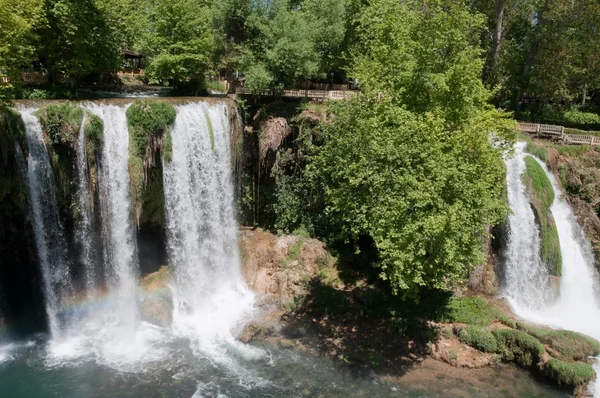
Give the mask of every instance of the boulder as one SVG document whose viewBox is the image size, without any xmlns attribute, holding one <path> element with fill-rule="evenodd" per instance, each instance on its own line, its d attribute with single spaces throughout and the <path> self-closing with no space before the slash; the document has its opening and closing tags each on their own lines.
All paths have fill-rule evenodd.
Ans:
<svg viewBox="0 0 600 398">
<path fill-rule="evenodd" d="M 140 308 L 141 319 L 149 323 L 162 327 L 167 327 L 172 323 L 174 306 L 172 292 L 168 285 L 170 280 L 169 271 L 168 267 L 162 266 L 159 271 L 145 276 L 142 280 L 141 287 L 143 294 L 143 299 Z"/>
</svg>

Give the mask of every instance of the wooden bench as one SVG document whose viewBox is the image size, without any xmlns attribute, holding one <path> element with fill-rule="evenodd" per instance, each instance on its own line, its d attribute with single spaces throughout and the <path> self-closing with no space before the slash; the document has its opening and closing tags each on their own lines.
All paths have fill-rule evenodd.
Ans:
<svg viewBox="0 0 600 398">
<path fill-rule="evenodd" d="M 542 135 L 553 136 L 562 138 L 564 133 L 564 126 L 548 125 L 540 124 L 538 134 Z"/>
</svg>

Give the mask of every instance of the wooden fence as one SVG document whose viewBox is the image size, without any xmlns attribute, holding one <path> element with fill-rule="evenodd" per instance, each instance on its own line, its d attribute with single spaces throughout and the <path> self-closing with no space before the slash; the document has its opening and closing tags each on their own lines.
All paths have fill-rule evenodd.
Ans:
<svg viewBox="0 0 600 398">
<path fill-rule="evenodd" d="M 530 123 L 519 122 L 519 131 L 537 135 L 538 137 L 559 140 L 566 144 L 598 145 L 600 145 L 600 137 L 580 134 L 567 134 L 563 131 L 566 129 L 562 126 Z"/>
<path fill-rule="evenodd" d="M 266 90 L 256 93 L 252 93 L 248 88 L 242 87 L 238 87 L 234 90 L 236 94 L 247 95 L 253 94 L 261 96 L 277 96 L 278 94 L 283 97 L 294 98 L 305 98 L 313 100 L 342 100 L 349 99 L 357 95 L 357 91 L 327 90 L 306 90 L 302 89 L 296 90 L 284 90 L 280 93 L 274 92 L 271 90 Z"/>
</svg>

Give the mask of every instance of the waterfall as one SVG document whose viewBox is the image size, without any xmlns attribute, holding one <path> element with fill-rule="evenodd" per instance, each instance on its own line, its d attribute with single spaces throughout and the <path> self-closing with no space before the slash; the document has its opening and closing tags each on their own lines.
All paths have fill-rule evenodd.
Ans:
<svg viewBox="0 0 600 398">
<path fill-rule="evenodd" d="M 36 247 L 42 272 L 47 314 L 51 333 L 53 337 L 59 337 L 64 333 L 67 320 L 60 311 L 71 307 L 74 292 L 65 236 L 62 225 L 60 221 L 53 174 L 40 123 L 33 109 L 24 109 L 22 113 L 28 144 L 28 180 Z"/>
<path fill-rule="evenodd" d="M 509 244 L 504 255 L 505 259 L 504 275 L 505 283 L 504 292 L 508 299 L 530 308 L 540 308 L 547 304 L 551 297 L 549 288 L 550 278 L 547 269 L 542 263 L 540 256 L 540 242 L 539 229 L 536 223 L 534 212 L 530 204 L 528 195 L 524 184 L 521 179 L 525 169 L 524 159 L 526 155 L 523 151 L 525 143 L 518 143 L 515 147 L 515 154 L 513 158 L 507 160 L 507 185 L 509 205 L 512 211 L 509 216 L 508 229 Z"/>
<path fill-rule="evenodd" d="M 88 171 L 88 166 L 86 152 L 85 131 L 86 117 L 85 112 L 80 129 L 77 142 L 77 189 L 78 219 L 76 225 L 75 236 L 79 250 L 81 264 L 83 265 L 83 273 L 86 293 L 88 298 L 92 298 L 96 291 L 98 279 L 96 272 L 95 255 L 94 255 L 92 227 L 92 199 L 90 193 Z"/>
<path fill-rule="evenodd" d="M 253 296 L 241 279 L 231 171 L 231 135 L 226 108 L 223 104 L 210 106 L 205 103 L 192 103 L 177 107 L 177 118 L 171 132 L 173 145 L 172 162 L 165 164 L 163 177 L 167 220 L 169 261 L 174 270 L 176 307 L 174 322 L 175 332 L 191 339 L 195 352 L 210 353 L 211 360 L 235 367 L 225 356 L 227 349 L 218 344 L 224 341 L 230 346 L 236 345 L 231 331 L 253 315 Z"/>
<path fill-rule="evenodd" d="M 559 297 L 555 300 L 550 300 L 544 291 L 545 279 L 537 280 L 530 275 L 545 275 L 544 266 L 536 253 L 539 247 L 539 233 L 536 227 L 527 220 L 530 216 L 521 211 L 526 205 L 523 200 L 525 193 L 520 177 L 525 168 L 523 151 L 524 143 L 517 146 L 516 157 L 507 161 L 509 200 L 513 213 L 509 220 L 511 232 L 509 238 L 506 274 L 515 276 L 506 278 L 505 294 L 517 315 L 531 322 L 575 331 L 586 334 L 600 340 L 600 309 L 596 292 L 597 275 L 593 267 L 592 254 L 581 227 L 577 222 L 570 207 L 564 198 L 553 174 L 549 172 L 544 163 L 538 160 L 551 182 L 555 193 L 555 200 L 550 208 L 557 227 L 559 237 L 563 263 Z M 519 261 L 518 251 L 521 250 L 523 261 Z M 523 272 L 523 280 L 518 280 L 519 272 Z M 511 259 L 511 252 L 516 255 Z M 597 373 L 600 368 L 596 367 Z"/>
</svg>

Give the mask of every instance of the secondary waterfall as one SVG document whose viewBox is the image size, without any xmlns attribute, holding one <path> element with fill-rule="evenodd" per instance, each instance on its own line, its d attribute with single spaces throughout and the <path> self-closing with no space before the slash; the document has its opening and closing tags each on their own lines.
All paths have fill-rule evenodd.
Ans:
<svg viewBox="0 0 600 398">
<path fill-rule="evenodd" d="M 92 199 L 90 195 L 87 158 L 86 154 L 85 131 L 86 117 L 84 112 L 84 115 L 78 137 L 77 144 L 77 190 L 78 220 L 76 226 L 75 237 L 78 245 L 80 256 L 80 260 L 83 267 L 84 285 L 88 298 L 92 298 L 98 286 L 98 277 L 96 271 L 92 225 L 92 218 L 91 209 Z"/>
<path fill-rule="evenodd" d="M 104 142 L 101 166 L 99 174 L 99 182 L 102 192 L 100 196 L 101 206 L 104 211 L 103 218 L 103 233 L 105 252 L 105 269 L 109 289 L 117 294 L 117 321 L 127 329 L 133 331 L 138 320 L 136 297 L 138 274 L 138 265 L 135 229 L 132 217 L 132 210 L 130 194 L 130 180 L 128 168 L 129 148 L 129 140 L 126 113 L 126 108 L 118 106 L 90 105 L 90 110 L 102 119 L 104 126 Z"/>
<path fill-rule="evenodd" d="M 165 165 L 164 184 L 168 234 L 169 261 L 174 270 L 175 277 L 174 286 L 176 297 L 175 332 L 191 339 L 195 351 L 203 355 L 209 353 L 211 360 L 235 367 L 226 357 L 227 348 L 219 343 L 241 347 L 234 340 L 231 329 L 249 319 L 253 310 L 253 297 L 241 279 L 231 175 L 231 135 L 226 109 L 223 104 L 211 106 L 205 103 L 193 103 L 177 107 L 177 118 L 171 132 L 173 145 L 172 162 Z"/>
<path fill-rule="evenodd" d="M 533 212 L 529 205 L 524 186 L 519 178 L 525 169 L 523 152 L 524 144 L 520 142 L 517 146 L 517 155 L 512 159 L 507 161 L 509 200 L 513 213 L 509 220 L 510 232 L 506 265 L 505 294 L 517 315 L 531 322 L 580 332 L 600 340 L 600 309 L 595 289 L 597 276 L 592 264 L 592 255 L 581 228 L 578 224 L 552 173 L 548 171 L 544 163 L 538 160 L 549 178 L 555 192 L 555 200 L 550 208 L 558 230 L 563 262 L 560 293 L 557 299 L 552 301 L 548 299 L 548 292 L 544 288 L 547 272 L 539 257 L 539 233 L 535 224 L 530 224 Z M 523 280 L 518 280 L 518 275 L 523 275 Z M 523 261 L 519 261 L 519 250 Z"/>
<path fill-rule="evenodd" d="M 64 232 L 60 220 L 55 188 L 55 182 L 47 150 L 45 145 L 41 126 L 34 109 L 27 109 L 22 111 L 22 116 L 25 126 L 29 152 L 28 165 L 28 181 L 37 252 L 42 271 L 47 313 L 51 332 L 53 337 L 59 337 L 63 335 L 67 321 L 66 316 L 61 316 L 61 312 L 71 307 L 74 294 L 71 271 Z"/>
</svg>

